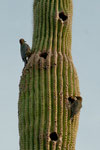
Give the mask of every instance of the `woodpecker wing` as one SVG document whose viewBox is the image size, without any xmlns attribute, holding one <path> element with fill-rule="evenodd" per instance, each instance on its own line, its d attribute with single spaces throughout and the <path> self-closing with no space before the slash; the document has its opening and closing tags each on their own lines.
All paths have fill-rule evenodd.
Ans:
<svg viewBox="0 0 100 150">
<path fill-rule="evenodd" d="M 30 48 L 28 44 L 25 43 L 21 45 L 21 56 L 23 60 L 24 61 L 26 57 L 26 53 Z"/>
<path fill-rule="evenodd" d="M 30 47 L 27 43 L 26 45 L 27 47 L 26 56 L 29 57 L 30 57 L 31 53 Z"/>
<path fill-rule="evenodd" d="M 72 104 L 71 109 L 71 118 L 79 112 L 82 106 L 82 102 L 77 100 Z"/>
</svg>

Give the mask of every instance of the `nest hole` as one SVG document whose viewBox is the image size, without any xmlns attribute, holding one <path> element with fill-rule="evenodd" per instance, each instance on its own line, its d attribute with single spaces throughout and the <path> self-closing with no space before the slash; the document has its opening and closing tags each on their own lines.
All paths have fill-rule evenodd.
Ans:
<svg viewBox="0 0 100 150">
<path fill-rule="evenodd" d="M 40 57 L 44 57 L 42 58 L 46 59 L 48 55 L 47 52 L 42 52 L 40 55 Z"/>
<path fill-rule="evenodd" d="M 50 135 L 50 139 L 53 141 L 57 141 L 58 140 L 58 136 L 56 132 L 52 132 Z"/>
<path fill-rule="evenodd" d="M 62 21 L 66 21 L 68 18 L 68 16 L 63 13 L 65 12 L 61 12 L 59 13 L 59 17 Z"/>
<path fill-rule="evenodd" d="M 71 104 L 74 103 L 75 100 L 74 97 L 69 97 L 68 100 Z"/>
</svg>

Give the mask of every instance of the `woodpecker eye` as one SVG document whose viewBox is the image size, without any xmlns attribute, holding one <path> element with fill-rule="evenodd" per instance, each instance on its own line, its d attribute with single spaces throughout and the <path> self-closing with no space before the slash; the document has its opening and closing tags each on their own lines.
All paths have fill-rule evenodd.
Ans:
<svg viewBox="0 0 100 150">
<path fill-rule="evenodd" d="M 50 135 L 50 139 L 53 141 L 57 141 L 58 140 L 58 136 L 56 132 L 52 132 Z"/>
<path fill-rule="evenodd" d="M 68 16 L 63 13 L 65 12 L 61 12 L 59 13 L 59 17 L 62 21 L 66 21 L 68 18 Z"/>
</svg>

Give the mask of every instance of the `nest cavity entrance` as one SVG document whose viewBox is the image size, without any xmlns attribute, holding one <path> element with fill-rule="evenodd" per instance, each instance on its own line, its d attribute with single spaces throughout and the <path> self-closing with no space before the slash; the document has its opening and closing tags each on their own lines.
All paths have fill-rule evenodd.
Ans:
<svg viewBox="0 0 100 150">
<path fill-rule="evenodd" d="M 68 18 L 68 16 L 63 13 L 65 12 L 61 12 L 59 13 L 59 17 L 62 21 L 66 21 Z"/>
<path fill-rule="evenodd" d="M 58 140 L 58 136 L 56 132 L 52 132 L 50 135 L 50 139 L 53 141 L 57 141 Z"/>
</svg>

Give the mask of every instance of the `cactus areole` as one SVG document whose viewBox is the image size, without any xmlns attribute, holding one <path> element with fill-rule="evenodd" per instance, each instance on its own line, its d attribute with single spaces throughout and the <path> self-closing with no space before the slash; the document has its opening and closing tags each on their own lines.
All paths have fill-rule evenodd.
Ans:
<svg viewBox="0 0 100 150">
<path fill-rule="evenodd" d="M 34 23 L 32 47 L 32 54 L 23 70 L 20 82 L 19 89 L 18 113 L 19 121 L 20 150 L 75 150 L 76 137 L 78 128 L 79 117 L 80 111 L 72 117 L 73 119 L 70 118 L 71 109 L 70 105 L 74 102 L 74 97 L 80 97 L 79 83 L 77 73 L 75 68 L 73 62 L 71 54 L 72 28 L 72 13 L 73 11 L 72 0 L 34 0 L 33 9 Z"/>
</svg>

